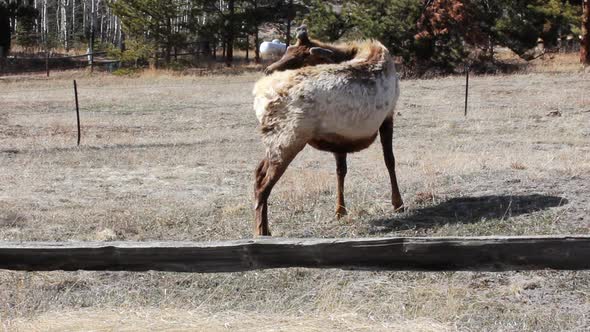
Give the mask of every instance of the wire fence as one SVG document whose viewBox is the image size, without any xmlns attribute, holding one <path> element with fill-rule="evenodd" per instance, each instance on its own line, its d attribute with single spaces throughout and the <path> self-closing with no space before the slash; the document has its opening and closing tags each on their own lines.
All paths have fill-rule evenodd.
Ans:
<svg viewBox="0 0 590 332">
<path fill-rule="evenodd" d="M 254 81 L 233 81 L 213 82 L 189 85 L 185 84 L 161 85 L 154 84 L 134 86 L 112 86 L 108 87 L 102 86 L 78 86 L 75 79 L 73 82 L 73 86 L 38 89 L 15 89 L 11 91 L 4 90 L 2 95 L 0 95 L 0 105 L 3 97 L 10 96 L 10 93 L 18 93 L 21 99 L 23 94 L 27 95 L 30 94 L 38 95 L 41 93 L 62 93 L 68 96 L 67 102 L 70 102 L 69 97 L 76 101 L 76 108 L 64 107 L 56 109 L 46 109 L 41 111 L 37 109 L 25 112 L 18 112 L 10 111 L 11 115 L 29 116 L 35 114 L 48 115 L 52 116 L 57 115 L 73 114 L 76 111 L 78 122 L 78 144 L 79 146 L 82 134 L 80 124 L 80 119 L 79 115 L 81 110 L 85 114 L 115 114 L 120 113 L 112 108 L 106 109 L 95 108 L 94 106 L 86 107 L 79 107 L 78 102 L 78 95 L 83 96 L 91 91 L 94 93 L 106 90 L 126 92 L 130 90 L 145 90 L 149 91 L 154 90 L 163 90 L 190 89 L 195 90 L 204 89 L 213 86 L 226 86 L 250 84 Z M 178 112 L 195 112 L 220 109 L 223 108 L 239 108 L 251 106 L 251 103 L 226 103 L 219 105 L 212 103 L 200 103 L 189 107 L 181 107 L 173 111 Z M 11 149 L 0 152 L 1 153 L 12 153 Z"/>
<path fill-rule="evenodd" d="M 222 82 L 212 82 L 204 84 L 193 84 L 189 86 L 180 84 L 176 85 L 149 85 L 119 86 L 105 86 L 97 87 L 79 86 L 78 91 L 87 91 L 120 90 L 123 88 L 126 90 L 160 89 L 177 89 L 182 88 L 184 89 L 189 88 L 193 89 L 204 88 L 212 86 L 221 86 L 240 85 L 253 83 L 253 81 L 226 81 Z M 16 93 L 28 93 L 51 92 L 55 92 L 60 91 L 64 92 L 71 91 L 71 87 L 60 87 L 56 88 L 30 89 L 18 89 L 10 90 L 6 88 L 2 90 L 4 94 L 13 92 Z"/>
<path fill-rule="evenodd" d="M 38 73 L 45 73 L 49 77 L 51 71 L 60 70 L 83 69 L 90 68 L 91 73 L 95 69 L 111 72 L 120 68 L 122 64 L 121 60 L 108 58 L 109 54 L 107 51 L 95 51 L 89 50 L 87 54 L 73 55 L 58 55 L 49 50 L 36 52 L 37 56 L 30 56 L 30 53 L 24 56 L 18 54 L 5 58 L 0 58 L 0 77 L 4 75 L 12 75 Z M 209 65 L 213 63 L 225 64 L 222 58 L 218 58 L 202 51 L 175 53 L 171 54 L 171 59 L 178 60 L 190 56 L 201 60 L 191 60 L 192 65 Z M 244 59 L 237 55 L 233 59 L 234 64 L 247 63 L 254 59 L 247 56 Z M 164 54 L 157 54 L 153 60 L 158 64 L 164 59 Z M 197 68 L 194 69 L 201 69 L 206 70 L 211 68 Z M 259 59 L 257 61 L 264 61 L 269 59 Z"/>
<path fill-rule="evenodd" d="M 238 103 L 234 104 L 229 104 L 210 106 L 205 106 L 199 105 L 189 109 L 190 108 L 177 109 L 173 111 L 177 112 L 188 112 L 201 111 L 214 110 L 223 108 L 242 107 L 247 107 L 252 106 L 252 103 Z M 101 113 L 106 114 L 113 113 L 117 113 L 117 111 L 107 110 L 98 110 L 93 108 L 87 107 L 79 107 L 79 110 L 84 112 L 86 114 L 90 114 L 94 113 L 99 114 Z M 38 111 L 35 113 L 40 114 L 56 115 L 59 114 L 72 114 L 74 110 L 73 106 L 72 109 L 64 110 L 41 112 Z M 33 112 L 10 112 L 11 115 L 29 115 L 33 114 Z"/>
<path fill-rule="evenodd" d="M 107 52 L 101 51 L 78 55 L 55 56 L 48 52 L 43 53 L 35 57 L 20 57 L 17 55 L 12 57 L 0 58 L 0 76 L 6 75 L 40 73 L 44 73 L 49 77 L 52 70 L 62 70 L 81 69 L 90 67 L 91 71 L 96 67 L 104 67 L 108 70 L 114 69 L 114 66 L 119 64 L 120 60 L 110 59 L 94 58 L 107 55 Z"/>
<path fill-rule="evenodd" d="M 82 96 L 90 91 L 95 92 L 101 92 L 105 90 L 121 91 L 136 90 L 141 89 L 149 91 L 153 89 L 162 90 L 186 89 L 188 88 L 196 90 L 213 86 L 225 86 L 249 84 L 254 82 L 246 82 L 240 81 L 236 82 L 228 81 L 194 85 L 187 86 L 187 84 L 163 85 L 145 85 L 128 87 L 114 86 L 110 87 L 98 86 L 85 87 L 83 86 L 78 86 L 76 80 L 73 80 L 73 85 L 68 87 L 61 87 L 42 89 L 16 89 L 12 91 L 5 91 L 0 97 L 0 104 L 2 104 L 2 99 L 11 93 L 25 94 L 54 93 L 59 92 L 68 95 L 68 103 L 75 101 L 75 107 L 61 107 L 57 109 L 48 108 L 44 110 L 35 109 L 25 112 L 21 111 L 19 112 L 9 111 L 10 115 L 25 116 L 36 114 L 53 116 L 57 115 L 76 114 L 77 118 L 78 128 L 77 126 L 78 142 L 79 146 L 82 135 L 80 120 L 80 112 L 87 114 L 118 114 L 119 110 L 113 110 L 113 107 L 106 109 L 97 108 L 94 106 L 89 107 L 79 106 L 78 101 L 78 95 Z M 252 106 L 252 103 L 223 103 L 223 105 L 218 105 L 214 103 L 201 103 L 187 107 L 180 107 L 174 110 L 174 112 L 195 112 L 220 109 L 225 108 L 239 108 Z M 0 153 L 12 153 L 12 149 L 0 151 Z M 71 93 L 71 101 L 69 98 Z"/>
</svg>

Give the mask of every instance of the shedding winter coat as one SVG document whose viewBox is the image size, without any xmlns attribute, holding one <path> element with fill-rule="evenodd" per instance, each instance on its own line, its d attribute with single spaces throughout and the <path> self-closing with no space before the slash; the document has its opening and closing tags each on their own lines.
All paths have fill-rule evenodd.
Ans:
<svg viewBox="0 0 590 332">
<path fill-rule="evenodd" d="M 308 143 L 319 149 L 331 151 L 331 149 L 321 147 L 336 145 L 349 145 L 364 141 L 372 142 L 385 119 L 393 117 L 395 105 L 399 96 L 399 82 L 393 61 L 387 49 L 378 41 L 351 42 L 340 47 L 350 48 L 356 55 L 350 60 L 335 64 L 326 64 L 274 73 L 259 80 L 254 87 L 254 107 L 261 129 L 269 158 L 280 158 L 280 150 L 297 142 Z M 352 148 L 348 152 L 355 152 L 367 146 L 358 149 Z"/>
</svg>

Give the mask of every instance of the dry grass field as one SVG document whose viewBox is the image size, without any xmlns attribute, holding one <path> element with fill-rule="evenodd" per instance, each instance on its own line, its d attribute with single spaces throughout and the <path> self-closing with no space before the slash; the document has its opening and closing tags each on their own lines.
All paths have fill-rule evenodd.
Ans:
<svg viewBox="0 0 590 332">
<path fill-rule="evenodd" d="M 57 73 L 51 77 L 0 78 L 0 240 L 18 241 L 131 240 L 212 240 L 250 238 L 253 230 L 252 195 L 253 171 L 263 152 L 251 103 L 255 75 L 198 77 L 159 75 L 125 78 L 98 74 L 91 76 L 79 73 Z M 590 234 L 590 74 L 549 69 L 507 76 L 473 76 L 468 117 L 463 116 L 464 77 L 401 81 L 402 94 L 395 123 L 394 143 L 400 187 L 409 212 L 394 214 L 389 203 L 390 187 L 379 144 L 350 157 L 346 188 L 349 216 L 337 221 L 333 215 L 336 182 L 333 156 L 307 148 L 299 155 L 271 195 L 270 220 L 274 236 L 294 237 L 449 236 L 548 234 Z M 97 272 L 0 272 L 0 330 L 11 331 L 349 331 L 588 331 L 590 327 L 590 271 L 574 272 L 545 271 L 497 273 L 358 272 L 334 270 L 278 269 L 257 272 L 212 274 Z M 78 79 L 83 134 L 81 147 L 76 147 L 72 78 Z"/>
</svg>

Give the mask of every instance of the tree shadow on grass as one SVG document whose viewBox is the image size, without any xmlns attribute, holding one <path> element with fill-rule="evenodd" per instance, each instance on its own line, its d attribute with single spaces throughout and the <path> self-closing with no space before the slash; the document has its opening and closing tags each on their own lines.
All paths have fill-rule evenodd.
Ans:
<svg viewBox="0 0 590 332">
<path fill-rule="evenodd" d="M 394 216 L 390 218 L 382 218 L 371 221 L 372 226 L 379 228 L 373 233 L 383 233 L 411 229 L 425 229 L 448 224 L 470 224 L 479 222 L 483 220 L 506 218 L 543 210 L 563 205 L 568 203 L 567 199 L 560 197 L 536 194 L 519 196 L 501 196 L 497 195 L 489 196 L 453 198 L 433 206 L 421 208 L 411 211 L 408 215 Z"/>
</svg>

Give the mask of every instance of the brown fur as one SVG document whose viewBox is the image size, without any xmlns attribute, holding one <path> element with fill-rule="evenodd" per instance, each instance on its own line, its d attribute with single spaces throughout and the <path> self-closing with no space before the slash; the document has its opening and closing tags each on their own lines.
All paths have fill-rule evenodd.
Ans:
<svg viewBox="0 0 590 332">
<path fill-rule="evenodd" d="M 277 71 L 292 70 L 298 69 L 297 75 L 293 76 L 292 81 L 285 84 L 283 90 L 287 91 L 292 86 L 312 75 L 318 71 L 314 66 L 325 64 L 335 64 L 349 61 L 355 59 L 355 61 L 344 67 L 329 67 L 323 68 L 323 70 L 330 71 L 347 78 L 351 81 L 360 81 L 364 84 L 373 84 L 377 75 L 386 74 L 392 69 L 388 66 L 383 49 L 369 43 L 363 42 L 352 42 L 346 45 L 336 45 L 321 43 L 310 39 L 309 46 L 305 45 L 301 46 L 292 46 L 293 50 L 289 49 L 282 59 L 270 65 L 266 70 L 267 74 Z M 314 61 L 309 60 L 310 56 L 308 54 L 310 47 L 319 47 L 334 50 L 334 55 L 328 59 L 314 59 Z M 357 61 L 360 57 L 363 61 Z M 293 60 L 296 58 L 300 60 Z"/>
<path fill-rule="evenodd" d="M 270 65 L 265 69 L 265 73 L 269 74 L 276 71 L 282 71 L 292 69 L 298 69 L 303 67 L 319 65 L 319 64 L 338 63 L 350 60 L 355 57 L 357 50 L 358 49 L 324 43 L 319 41 L 306 38 L 302 39 L 300 38 L 295 45 L 288 47 L 287 51 L 280 60 Z M 309 50 L 314 47 L 319 47 L 332 51 L 332 55 L 328 58 L 311 55 Z"/>
<path fill-rule="evenodd" d="M 350 140 L 344 137 L 337 135 L 323 136 L 325 137 L 318 138 L 311 140 L 308 144 L 315 148 L 319 150 L 331 152 L 336 153 L 344 153 L 342 154 L 358 152 L 365 149 L 369 147 L 374 141 L 376 139 L 377 133 L 372 136 L 367 138 L 356 140 Z"/>
<path fill-rule="evenodd" d="M 277 127 L 280 128 L 280 124 L 284 119 L 284 114 L 280 112 L 280 111 L 283 106 L 282 100 L 278 100 L 270 103 L 268 108 L 268 112 L 261 123 L 260 130 L 263 135 L 270 133 L 276 130 Z"/>
</svg>

